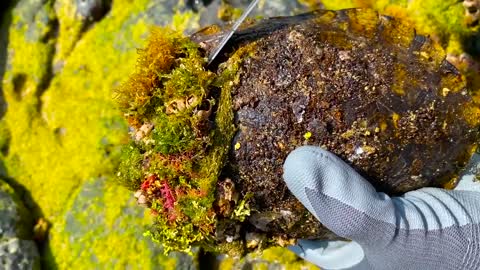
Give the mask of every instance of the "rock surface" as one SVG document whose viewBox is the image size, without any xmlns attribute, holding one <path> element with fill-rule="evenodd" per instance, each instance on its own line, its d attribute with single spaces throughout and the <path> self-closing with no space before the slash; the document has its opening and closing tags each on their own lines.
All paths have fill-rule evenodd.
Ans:
<svg viewBox="0 0 480 270">
<path fill-rule="evenodd" d="M 9 239 L 0 241 L 0 267 L 3 269 L 19 270 L 23 270 L 40 269 L 40 259 L 37 247 L 34 241 L 30 240 L 24 240 L 17 238 L 11 238 Z"/>
<path fill-rule="evenodd" d="M 40 269 L 40 259 L 38 249 L 36 243 L 32 240 L 33 224 L 31 215 L 25 207 L 11 187 L 0 179 L 0 269 Z"/>
</svg>

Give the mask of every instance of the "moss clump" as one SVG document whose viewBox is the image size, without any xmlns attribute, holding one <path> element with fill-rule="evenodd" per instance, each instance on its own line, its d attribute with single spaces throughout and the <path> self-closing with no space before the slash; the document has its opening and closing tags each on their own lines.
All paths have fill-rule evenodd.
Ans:
<svg viewBox="0 0 480 270">
<path fill-rule="evenodd" d="M 132 143 L 122 148 L 121 153 L 121 162 L 118 169 L 117 178 L 122 184 L 130 189 L 135 189 L 141 183 L 142 179 L 141 168 L 142 164 L 143 156 L 138 148 Z"/>
<path fill-rule="evenodd" d="M 167 28 L 153 28 L 145 49 L 139 50 L 139 55 L 136 72 L 122 85 L 116 91 L 116 98 L 120 107 L 132 128 L 133 142 L 124 147 L 122 160 L 117 176 L 119 182 L 133 190 L 137 190 L 136 194 L 140 203 L 148 206 L 156 217 L 156 223 L 147 234 L 164 245 L 166 253 L 173 250 L 188 251 L 193 244 L 212 242 L 216 219 L 213 207 L 215 186 L 233 135 L 233 117 L 229 93 L 221 92 L 218 85 L 222 83 L 221 77 L 205 69 L 206 59 L 196 43 L 179 33 Z"/>
</svg>

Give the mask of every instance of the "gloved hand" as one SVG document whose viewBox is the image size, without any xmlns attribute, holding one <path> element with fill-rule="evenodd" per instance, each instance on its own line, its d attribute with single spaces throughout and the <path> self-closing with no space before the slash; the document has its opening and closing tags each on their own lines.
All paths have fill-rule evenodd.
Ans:
<svg viewBox="0 0 480 270">
<path fill-rule="evenodd" d="M 353 240 L 352 242 L 333 241 L 314 241 L 300 240 L 298 244 L 290 249 L 305 259 L 325 269 L 369 269 L 401 270 L 480 269 L 480 183 L 473 183 L 473 175 L 465 175 L 459 186 L 453 191 L 436 188 L 424 188 L 409 192 L 400 197 L 390 197 L 384 193 L 379 192 L 353 169 L 332 153 L 317 147 L 305 146 L 297 149 L 288 156 L 284 165 L 284 179 L 289 189 L 321 223 L 339 236 Z"/>
</svg>

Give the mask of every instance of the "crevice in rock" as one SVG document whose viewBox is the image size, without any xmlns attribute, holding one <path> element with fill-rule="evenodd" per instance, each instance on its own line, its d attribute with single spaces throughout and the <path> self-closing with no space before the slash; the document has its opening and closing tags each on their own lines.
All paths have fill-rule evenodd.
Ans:
<svg viewBox="0 0 480 270">
<path fill-rule="evenodd" d="M 12 20 L 11 7 L 18 1 L 11 1 L 7 0 L 7 2 L 4 7 L 0 9 L 0 119 L 2 119 L 6 112 L 7 106 L 5 98 L 3 92 L 2 84 L 4 75 L 6 69 L 8 50 L 9 36 L 9 32 L 8 30 L 11 24 Z"/>
<path fill-rule="evenodd" d="M 54 46 L 56 39 L 58 35 L 59 25 L 58 20 L 55 16 L 55 18 L 49 22 L 49 30 L 40 40 L 40 42 L 48 44 L 48 43 L 52 43 L 47 57 L 48 63 L 45 65 L 46 73 L 41 79 L 37 87 L 36 96 L 38 101 L 37 106 L 37 112 L 41 112 L 43 103 L 41 99 L 42 96 L 49 87 L 54 75 L 53 71 L 54 65 L 55 46 Z"/>
<path fill-rule="evenodd" d="M 200 250 L 198 254 L 198 269 L 201 270 L 218 270 L 220 266 L 219 267 L 219 262 L 216 255 L 212 253 L 204 251 L 205 250 Z"/>
<path fill-rule="evenodd" d="M 53 75 L 60 73 L 63 67 L 64 60 L 68 58 L 84 35 L 97 23 L 107 16 L 110 12 L 112 7 L 112 0 L 76 0 L 76 7 L 77 5 L 75 16 L 78 16 L 79 20 L 81 20 L 80 30 L 75 34 L 76 36 L 74 40 L 71 45 L 71 48 L 61 58 L 55 59 L 55 63 L 53 65 Z M 101 7 L 94 6 L 89 8 L 89 5 L 93 5 L 101 3 Z M 57 13 L 57 18 L 59 17 Z"/>
</svg>

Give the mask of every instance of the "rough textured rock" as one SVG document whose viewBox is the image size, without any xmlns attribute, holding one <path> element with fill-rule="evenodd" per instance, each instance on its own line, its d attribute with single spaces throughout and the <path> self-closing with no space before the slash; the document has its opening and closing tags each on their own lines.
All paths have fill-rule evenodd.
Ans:
<svg viewBox="0 0 480 270">
<path fill-rule="evenodd" d="M 0 179 L 0 269 L 40 269 L 40 261 L 38 249 L 36 244 L 32 239 L 33 224 L 31 215 L 20 200 L 11 187 Z"/>
<path fill-rule="evenodd" d="M 446 60 L 442 49 L 423 36 L 416 35 L 411 27 L 389 17 L 380 16 L 370 9 L 353 9 L 334 12 L 322 11 L 286 18 L 272 19 L 238 32 L 231 41 L 241 48 L 250 46 L 250 57 L 245 58 L 239 68 L 240 80 L 233 88 L 233 104 L 238 131 L 232 144 L 237 146 L 230 157 L 226 175 L 231 177 L 242 194 L 254 193 L 255 211 L 249 219 L 257 230 L 290 235 L 295 238 L 325 238 L 325 233 L 311 216 L 307 218 L 301 205 L 288 191 L 282 180 L 282 165 L 288 153 L 299 146 L 305 144 L 321 146 L 337 154 L 361 173 L 380 191 L 396 194 L 427 186 L 443 186 L 456 177 L 468 161 L 478 140 L 479 108 L 467 94 L 466 83 L 457 69 Z"/>
<path fill-rule="evenodd" d="M 24 240 L 17 238 L 8 238 L 10 239 L 0 240 L 0 268 L 4 269 L 17 270 L 32 270 L 40 269 L 40 259 L 37 247 L 34 241 L 30 240 Z"/>
<path fill-rule="evenodd" d="M 25 239 L 31 239 L 32 237 L 33 221 L 30 213 L 19 199 L 11 187 L 0 179 L 0 239 L 12 238 L 17 237 Z"/>
</svg>

